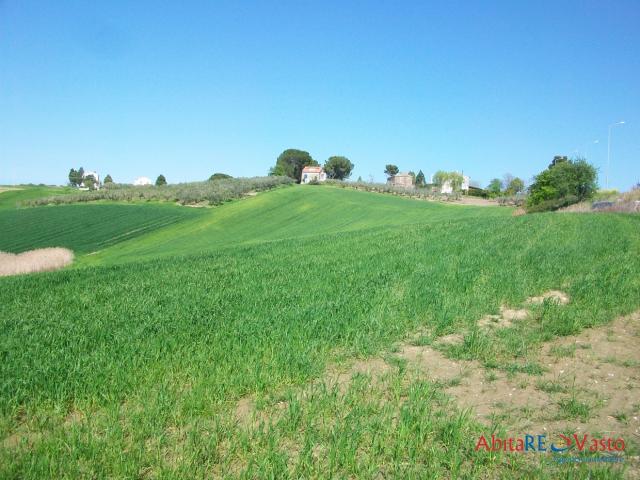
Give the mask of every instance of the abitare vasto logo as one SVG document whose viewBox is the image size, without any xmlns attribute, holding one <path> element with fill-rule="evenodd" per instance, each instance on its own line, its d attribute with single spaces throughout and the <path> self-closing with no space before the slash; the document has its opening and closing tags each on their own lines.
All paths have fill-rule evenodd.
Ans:
<svg viewBox="0 0 640 480">
<path fill-rule="evenodd" d="M 528 434 L 518 437 L 499 437 L 493 434 L 489 437 L 481 435 L 474 446 L 476 451 L 483 450 L 490 452 L 511 452 L 524 453 L 531 452 L 556 454 L 555 459 L 558 463 L 573 462 L 623 462 L 624 458 L 620 455 L 625 451 L 625 440 L 620 437 L 616 438 L 603 436 L 599 437 L 583 434 L 574 433 L 567 435 L 560 434 L 555 438 L 548 438 L 546 434 L 534 435 Z M 599 456 L 566 456 L 570 453 L 581 453 L 602 454 Z"/>
</svg>

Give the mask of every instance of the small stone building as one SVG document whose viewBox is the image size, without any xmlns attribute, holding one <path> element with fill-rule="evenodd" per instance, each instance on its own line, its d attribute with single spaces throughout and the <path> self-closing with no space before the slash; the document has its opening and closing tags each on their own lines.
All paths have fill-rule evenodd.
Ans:
<svg viewBox="0 0 640 480">
<path fill-rule="evenodd" d="M 388 178 L 388 183 L 395 186 L 406 187 L 413 187 L 414 183 L 414 177 L 406 172 L 401 172 Z"/>
</svg>

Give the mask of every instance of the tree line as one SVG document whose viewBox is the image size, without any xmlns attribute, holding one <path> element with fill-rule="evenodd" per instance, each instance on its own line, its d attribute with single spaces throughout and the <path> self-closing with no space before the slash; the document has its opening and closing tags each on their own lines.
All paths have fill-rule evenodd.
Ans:
<svg viewBox="0 0 640 480">
<path fill-rule="evenodd" d="M 302 171 L 306 166 L 319 166 L 319 164 L 307 151 L 296 149 L 287 149 L 280 154 L 277 158 L 276 163 L 269 171 L 269 176 L 287 176 L 299 183 L 301 179 Z M 330 156 L 324 164 L 323 168 L 328 178 L 339 180 L 344 180 L 350 177 L 350 176 L 355 165 L 345 156 Z"/>
</svg>

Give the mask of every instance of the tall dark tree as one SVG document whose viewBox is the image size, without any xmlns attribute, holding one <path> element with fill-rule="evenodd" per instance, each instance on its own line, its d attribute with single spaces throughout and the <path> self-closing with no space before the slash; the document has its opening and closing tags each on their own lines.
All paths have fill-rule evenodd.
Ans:
<svg viewBox="0 0 640 480">
<path fill-rule="evenodd" d="M 341 156 L 332 156 L 326 161 L 324 165 L 324 169 L 326 173 L 328 178 L 340 180 L 343 180 L 350 177 L 354 165 L 347 157 Z"/>
<path fill-rule="evenodd" d="M 308 152 L 296 149 L 287 149 L 278 156 L 275 166 L 270 169 L 269 175 L 288 176 L 300 183 L 302 170 L 306 166 L 317 166 L 318 162 L 314 160 Z"/>
<path fill-rule="evenodd" d="M 426 184 L 425 176 L 421 169 L 419 171 L 415 178 L 415 185 L 418 187 L 424 187 Z"/>
<path fill-rule="evenodd" d="M 71 167 L 68 177 L 70 185 L 78 187 L 83 179 L 80 176 L 78 171 Z"/>
<path fill-rule="evenodd" d="M 113 183 L 113 180 L 110 174 L 107 174 L 103 182 L 104 184 Z"/>
<path fill-rule="evenodd" d="M 385 167 L 385 169 L 384 173 L 388 176 L 390 177 L 395 175 L 398 174 L 399 170 L 399 168 L 395 165 L 391 164 L 387 164 Z"/>
<path fill-rule="evenodd" d="M 166 177 L 165 179 L 164 175 L 160 174 L 157 178 L 155 184 L 157 186 L 162 186 L 167 184 Z"/>
</svg>

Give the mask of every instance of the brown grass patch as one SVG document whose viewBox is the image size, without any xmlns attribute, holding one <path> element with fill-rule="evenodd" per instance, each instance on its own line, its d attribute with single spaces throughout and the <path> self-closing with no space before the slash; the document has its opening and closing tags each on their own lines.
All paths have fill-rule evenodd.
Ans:
<svg viewBox="0 0 640 480">
<path fill-rule="evenodd" d="M 561 305 L 565 305 L 569 303 L 569 297 L 566 293 L 559 291 L 555 290 L 551 290 L 546 292 L 541 296 L 531 297 L 527 300 L 527 303 L 532 304 L 542 304 L 546 300 L 552 301 Z"/>
<path fill-rule="evenodd" d="M 73 262 L 74 255 L 71 250 L 64 248 L 44 248 L 42 249 L 37 249 L 18 254 L 0 252 L 0 276 L 7 276 L 60 269 Z"/>
</svg>

